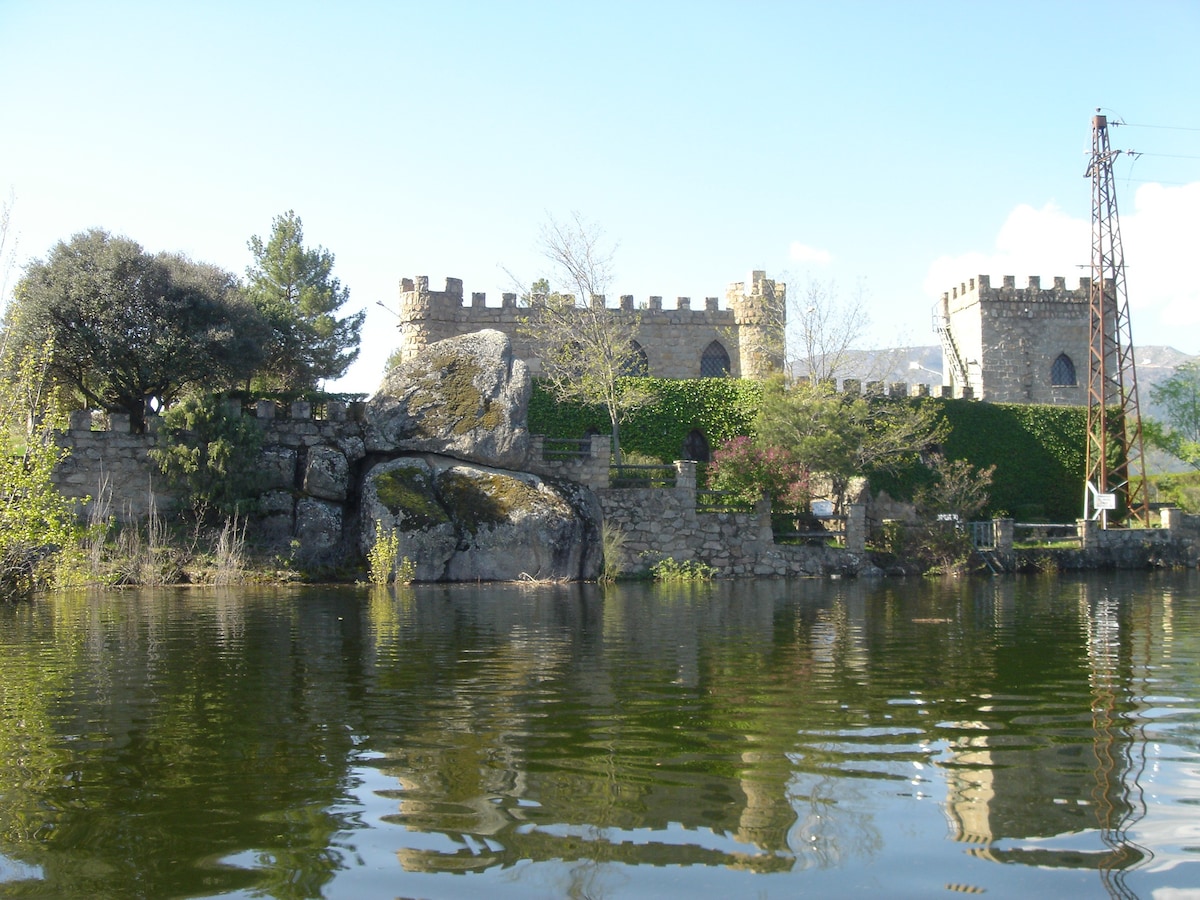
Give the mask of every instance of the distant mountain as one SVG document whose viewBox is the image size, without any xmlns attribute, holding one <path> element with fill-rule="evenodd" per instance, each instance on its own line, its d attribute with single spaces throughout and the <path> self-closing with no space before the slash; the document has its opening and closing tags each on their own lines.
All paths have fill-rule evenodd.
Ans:
<svg viewBox="0 0 1200 900">
<path fill-rule="evenodd" d="M 934 390 L 942 384 L 942 349 L 937 345 L 862 351 L 855 353 L 847 371 L 864 381 L 903 382 L 909 385 L 928 384 Z M 1166 346 L 1149 345 L 1136 348 L 1135 362 L 1143 417 L 1161 417 L 1163 411 L 1152 407 L 1149 391 L 1151 387 L 1171 377 L 1177 365 L 1200 358 Z"/>
</svg>

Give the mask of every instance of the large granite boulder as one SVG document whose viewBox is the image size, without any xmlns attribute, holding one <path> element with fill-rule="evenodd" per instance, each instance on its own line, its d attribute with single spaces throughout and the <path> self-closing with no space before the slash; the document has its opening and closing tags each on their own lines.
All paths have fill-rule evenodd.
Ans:
<svg viewBox="0 0 1200 900">
<path fill-rule="evenodd" d="M 557 580 L 594 579 L 599 574 L 602 553 L 600 537 L 601 512 L 595 494 L 581 485 L 547 480 L 535 475 L 468 464 L 432 455 L 402 457 L 374 466 L 366 475 L 362 490 L 360 547 L 366 556 L 380 533 L 395 531 L 399 537 L 399 555 L 415 563 L 417 581 L 521 580 L 525 578 Z"/>
<path fill-rule="evenodd" d="M 366 405 L 364 417 L 365 449 L 367 453 L 430 452 L 502 468 L 519 469 L 525 465 L 529 442 L 526 422 L 531 386 L 527 365 L 513 355 L 510 339 L 500 331 L 486 330 L 429 344 L 417 358 L 390 369 L 375 396 Z"/>
</svg>

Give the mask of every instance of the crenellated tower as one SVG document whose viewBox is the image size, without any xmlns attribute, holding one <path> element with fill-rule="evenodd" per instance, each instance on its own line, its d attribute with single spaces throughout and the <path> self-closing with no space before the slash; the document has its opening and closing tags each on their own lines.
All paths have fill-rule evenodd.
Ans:
<svg viewBox="0 0 1200 900">
<path fill-rule="evenodd" d="M 753 270 L 748 281 L 729 284 L 726 294 L 727 305 L 732 312 L 737 331 L 741 377 L 760 379 L 783 370 L 785 354 L 786 302 L 786 284 L 767 278 L 764 270 Z"/>
<path fill-rule="evenodd" d="M 934 329 L 942 340 L 944 384 L 951 386 L 954 395 L 999 402 L 1083 405 L 1087 400 L 1085 383 L 1088 354 L 1088 321 L 1090 278 L 1079 278 L 1078 287 L 1068 287 L 1065 277 L 1055 277 L 1051 286 L 1043 286 L 1039 276 L 1030 276 L 1025 287 L 1017 287 L 1014 276 L 1004 275 L 1000 286 L 993 286 L 990 276 L 978 275 L 944 293 L 934 312 Z"/>
</svg>

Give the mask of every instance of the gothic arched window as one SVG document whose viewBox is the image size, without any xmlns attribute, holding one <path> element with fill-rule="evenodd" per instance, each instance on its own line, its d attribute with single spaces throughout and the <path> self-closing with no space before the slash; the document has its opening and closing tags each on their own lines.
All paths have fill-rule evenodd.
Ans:
<svg viewBox="0 0 1200 900">
<path fill-rule="evenodd" d="M 700 378 L 717 378 L 727 376 L 730 372 L 730 359 L 726 350 L 719 342 L 713 340 L 704 351 L 701 359 Z"/>
<path fill-rule="evenodd" d="M 1074 363 L 1067 354 L 1061 353 L 1053 362 L 1050 373 L 1052 386 L 1073 386 L 1077 384 L 1076 373 Z"/>
<path fill-rule="evenodd" d="M 649 373 L 649 364 L 647 354 L 638 341 L 634 340 L 630 343 L 631 357 L 625 362 L 621 372 L 622 376 L 641 377 L 647 377 Z"/>
</svg>

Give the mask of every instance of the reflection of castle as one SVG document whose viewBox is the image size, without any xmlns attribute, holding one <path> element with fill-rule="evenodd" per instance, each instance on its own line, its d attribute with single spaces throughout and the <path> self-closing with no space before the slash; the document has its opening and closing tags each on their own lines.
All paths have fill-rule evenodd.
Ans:
<svg viewBox="0 0 1200 900">
<path fill-rule="evenodd" d="M 675 309 L 663 309 L 662 297 L 652 296 L 645 304 L 636 306 L 632 295 L 621 296 L 619 306 L 608 310 L 612 316 L 638 316 L 637 342 L 647 375 L 664 378 L 733 377 L 759 378 L 781 367 L 786 285 L 766 278 L 763 271 L 753 271 L 749 281 L 730 284 L 726 293 L 726 309 L 719 308 L 717 297 L 706 297 L 704 309 L 692 309 L 690 298 L 678 297 Z M 399 322 L 401 360 L 413 359 L 428 343 L 484 329 L 497 329 L 509 336 L 517 356 L 529 362 L 536 375 L 539 366 L 528 338 L 521 333 L 522 321 L 536 314 L 536 306 L 518 306 L 516 294 L 504 293 L 501 307 L 487 306 L 485 293 L 472 293 L 470 305 L 465 305 L 461 279 L 447 277 L 445 291 L 430 291 L 427 276 L 401 281 Z"/>
<path fill-rule="evenodd" d="M 945 293 L 934 311 L 934 326 L 941 339 L 943 354 L 943 383 L 952 386 L 957 397 L 967 388 L 976 399 L 1001 402 L 1083 405 L 1088 401 L 1086 385 L 1089 353 L 1090 279 L 1081 277 L 1078 289 L 1067 289 L 1065 278 L 1055 277 L 1052 288 L 1043 289 L 1038 276 L 1030 276 L 1026 288 L 1016 288 L 1014 276 L 1004 276 L 1001 287 L 992 287 L 989 276 L 979 275 Z"/>
<path fill-rule="evenodd" d="M 1129 702 L 1136 694 L 1129 687 L 1133 674 L 1150 660 L 1136 658 L 1149 647 L 1123 633 L 1134 630 L 1134 623 L 1122 620 L 1119 602 L 1111 597 L 1089 598 L 1088 584 L 1080 584 L 1078 606 L 1087 640 L 1076 663 L 1087 671 L 1091 697 L 1090 722 L 1085 725 L 1087 711 L 1067 704 L 1059 708 L 1043 706 L 1036 711 L 1039 717 L 1064 723 L 1056 737 L 1030 735 L 1014 741 L 1011 725 L 997 729 L 998 722 L 953 723 L 964 733 L 949 744 L 945 767 L 947 788 L 946 811 L 955 840 L 976 844 L 972 855 L 997 862 L 1066 868 L 1096 869 L 1107 883 L 1123 879 L 1123 871 L 1144 859 L 1144 851 L 1129 839 L 1128 830 L 1145 813 L 1139 781 L 1145 769 L 1145 739 L 1132 731 Z M 1030 720 L 1017 705 L 1019 698 L 1007 697 L 1008 716 Z M 1093 832 L 1101 840 L 1089 847 L 1076 836 Z M 1138 623 L 1140 627 L 1161 630 L 1156 624 Z"/>
</svg>

